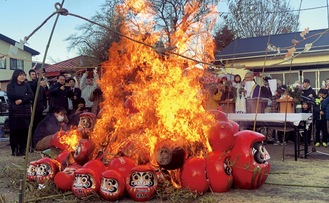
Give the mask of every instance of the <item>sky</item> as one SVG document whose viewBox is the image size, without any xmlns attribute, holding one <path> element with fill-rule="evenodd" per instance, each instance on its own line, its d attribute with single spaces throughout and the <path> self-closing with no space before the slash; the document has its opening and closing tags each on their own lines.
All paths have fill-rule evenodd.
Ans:
<svg viewBox="0 0 329 203">
<path fill-rule="evenodd" d="M 16 41 L 24 40 L 24 37 L 29 35 L 48 17 L 55 11 L 55 2 L 62 2 L 62 0 L 0 0 L 0 11 L 1 15 L 0 22 L 1 27 L 0 29 L 0 33 Z M 68 42 L 64 40 L 71 35 L 77 32 L 76 27 L 85 23 L 87 21 L 71 16 L 63 16 L 61 15 L 57 23 L 49 48 L 46 60 L 49 63 L 59 62 L 79 55 L 76 51 L 67 52 Z M 42 62 L 46 48 L 56 17 L 55 15 L 38 31 L 27 41 L 27 46 L 41 53 L 31 60 Z M 65 0 L 63 7 L 67 9 L 71 13 L 79 15 L 89 19 L 96 14 L 97 11 L 100 11 L 100 7 L 106 0 Z"/>
<path fill-rule="evenodd" d="M 0 33 L 19 42 L 19 41 L 24 39 L 24 37 L 29 35 L 49 16 L 56 10 L 54 6 L 56 2 L 62 2 L 62 0 L 0 0 L 0 11 L 1 15 L 0 22 L 1 28 Z M 46 59 L 46 63 L 55 63 L 69 59 L 78 55 L 76 50 L 67 51 L 69 44 L 65 39 L 71 35 L 79 32 L 75 29 L 87 21 L 71 16 L 60 16 L 52 38 Z M 301 2 L 302 1 L 301 9 L 306 9 L 319 7 L 323 6 L 324 7 L 310 10 L 302 10 L 300 13 L 300 30 L 304 30 L 308 26 L 311 30 L 318 29 L 328 28 L 328 17 L 327 10 L 324 6 L 327 6 L 327 0 L 290 0 L 293 9 L 298 10 Z M 31 48 L 41 53 L 31 60 L 42 62 L 49 38 L 56 16 L 54 16 L 38 31 L 29 39 L 26 45 Z M 64 7 L 71 13 L 79 15 L 89 19 L 96 14 L 97 10 L 99 13 L 101 6 L 106 0 L 65 0 Z M 218 7 L 219 12 L 227 12 L 227 0 L 221 0 Z"/>
<path fill-rule="evenodd" d="M 301 8 L 299 15 L 300 23 L 300 27 L 299 25 L 300 31 L 301 31 L 308 27 L 312 30 L 328 28 L 328 15 L 326 5 L 327 7 L 327 2 L 329 2 L 329 0 L 290 0 L 290 4 L 293 10 L 297 10 L 293 13 L 298 14 L 299 7 L 300 8 Z M 221 0 L 218 7 L 219 13 L 223 12 L 227 12 L 227 1 L 229 0 Z M 302 2 L 301 7 L 300 6 L 301 1 Z M 310 9 L 313 8 L 315 9 Z"/>
</svg>

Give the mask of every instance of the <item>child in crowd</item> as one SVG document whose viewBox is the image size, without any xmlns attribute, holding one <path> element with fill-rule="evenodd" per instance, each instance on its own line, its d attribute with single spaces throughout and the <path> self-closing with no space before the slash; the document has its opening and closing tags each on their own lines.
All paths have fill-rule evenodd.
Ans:
<svg viewBox="0 0 329 203">
<path fill-rule="evenodd" d="M 309 103 L 305 101 L 303 101 L 302 104 L 302 113 L 311 113 L 311 109 Z"/>
<path fill-rule="evenodd" d="M 287 140 L 289 139 L 293 141 L 295 141 L 294 136 L 295 131 L 290 131 L 286 132 L 284 140 L 283 138 L 284 132 L 282 131 L 277 131 L 278 141 L 273 144 L 276 145 L 280 144 L 281 145 L 286 144 Z M 311 113 L 311 107 L 309 103 L 305 101 L 303 102 L 302 103 L 302 113 Z M 301 141 L 303 142 L 306 135 L 307 132 L 308 138 L 308 142 L 310 142 L 312 133 L 311 135 L 312 130 L 311 125 L 310 127 L 307 131 L 302 133 Z"/>
<path fill-rule="evenodd" d="M 321 110 L 321 106 L 323 102 L 326 98 L 328 93 L 326 89 L 320 89 L 318 93 L 318 95 L 315 101 L 314 112 L 313 116 L 314 114 L 315 128 L 316 142 L 315 147 L 318 147 L 322 145 L 322 146 L 327 147 L 327 139 L 328 135 L 327 128 L 327 124 L 324 112 L 322 111 Z M 322 131 L 322 143 L 320 141 L 320 134 Z"/>
<path fill-rule="evenodd" d="M 312 139 L 312 126 L 311 124 L 307 130 L 306 128 L 306 132 L 302 132 L 302 136 L 301 141 L 304 142 L 305 140 L 304 138 L 306 137 L 306 133 L 307 133 L 308 139 L 308 143 L 310 143 Z M 312 113 L 311 105 L 312 105 L 311 103 L 307 101 L 303 101 L 302 104 L 302 113 Z"/>
</svg>

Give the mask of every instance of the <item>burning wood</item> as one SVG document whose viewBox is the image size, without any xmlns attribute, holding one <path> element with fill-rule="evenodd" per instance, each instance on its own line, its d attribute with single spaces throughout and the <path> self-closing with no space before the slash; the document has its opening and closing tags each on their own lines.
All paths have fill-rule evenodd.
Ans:
<svg viewBox="0 0 329 203">
<path fill-rule="evenodd" d="M 68 168 L 77 163 L 81 167 L 74 172 L 74 179 L 70 178 L 63 185 L 61 175 L 58 179 L 57 186 L 63 190 L 71 189 L 76 197 L 83 199 L 91 194 L 106 193 L 103 197 L 112 196 L 114 201 L 122 196 L 117 191 L 126 191 L 134 201 L 147 201 L 153 197 L 158 186 L 158 179 L 168 181 L 168 173 L 162 173 L 161 169 L 168 170 L 173 185 L 177 188 L 187 188 L 200 194 L 204 194 L 209 186 L 208 177 L 214 177 L 211 183 L 212 191 L 227 191 L 232 185 L 232 175 L 234 179 L 234 185 L 246 189 L 254 189 L 260 187 L 265 181 L 270 171 L 270 166 L 268 162 L 257 163 L 254 159 L 256 153 L 264 153 L 263 146 L 259 145 L 254 149 L 253 142 L 262 142 L 266 137 L 253 131 L 237 132 L 234 139 L 225 140 L 219 134 L 228 134 L 227 130 L 214 133 L 220 146 L 216 148 L 211 148 L 209 136 L 210 131 L 217 121 L 212 114 L 204 109 L 202 100 L 205 96 L 201 90 L 200 78 L 207 65 L 201 65 L 194 60 L 186 60 L 185 56 L 206 61 L 212 61 L 213 49 L 211 33 L 207 32 L 211 23 L 207 18 L 197 18 L 196 14 L 202 1 L 194 1 L 184 7 L 185 16 L 172 34 L 170 43 L 161 44 L 153 49 L 144 44 L 153 44 L 160 41 L 163 35 L 162 31 L 155 30 L 145 39 L 144 33 L 154 29 L 152 16 L 138 10 L 139 6 L 143 11 L 151 10 L 150 4 L 139 1 L 129 1 L 125 4 L 117 7 L 120 15 L 135 16 L 127 18 L 127 22 L 120 27 L 121 32 L 125 37 L 121 38 L 119 42 L 113 43 L 108 51 L 110 60 L 103 63 L 104 73 L 98 83 L 103 92 L 104 99 L 102 110 L 96 122 L 94 114 L 86 114 L 81 115 L 77 132 L 68 133 L 55 139 L 53 145 L 68 153 L 75 149 L 73 157 L 76 163 L 66 164 Z M 45 164 L 37 162 L 37 171 L 36 178 L 44 188 L 44 180 L 50 180 L 55 175 L 51 167 L 52 161 L 48 160 Z M 229 155 L 223 159 L 223 147 L 231 146 L 225 152 L 231 153 L 235 164 L 232 170 L 237 170 L 231 174 Z M 226 113 L 216 112 L 220 115 L 227 121 Z M 172 52 L 175 46 L 175 53 L 164 57 L 158 57 Z M 218 150 L 214 156 L 208 156 L 209 152 Z M 48 177 L 41 177 L 43 172 L 53 175 Z M 156 162 L 160 166 L 158 171 L 153 166 Z M 60 137 L 64 141 L 66 145 L 60 142 Z M 194 24 L 192 19 L 198 19 Z M 123 155 L 114 158 L 113 155 Z M 34 164 L 31 163 L 31 173 Z M 64 153 L 61 157 L 67 158 Z"/>
</svg>

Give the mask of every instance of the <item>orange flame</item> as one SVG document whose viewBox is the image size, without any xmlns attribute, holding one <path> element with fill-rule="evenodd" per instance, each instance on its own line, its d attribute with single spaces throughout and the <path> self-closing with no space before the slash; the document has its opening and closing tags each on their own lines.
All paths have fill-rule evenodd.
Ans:
<svg viewBox="0 0 329 203">
<path fill-rule="evenodd" d="M 67 131 L 60 137 L 59 141 L 66 146 L 67 146 L 67 150 L 72 151 L 74 151 L 78 145 L 79 141 L 81 138 L 77 129 L 72 129 L 68 131 Z"/>
<path fill-rule="evenodd" d="M 135 40 L 144 43 L 138 43 L 123 37 L 120 42 L 112 45 L 109 51 L 109 60 L 102 65 L 105 72 L 99 83 L 104 93 L 104 99 L 101 117 L 97 122 L 91 138 L 99 148 L 113 154 L 121 151 L 141 162 L 148 159 L 152 159 L 156 144 L 164 140 L 170 140 L 180 144 L 193 156 L 203 156 L 210 148 L 207 138 L 208 132 L 214 121 L 213 116 L 204 110 L 202 104 L 203 96 L 199 79 L 202 75 L 205 66 L 198 64 L 194 61 L 182 58 L 178 54 L 184 55 L 194 59 L 209 62 L 213 60 L 213 44 L 211 35 L 208 31 L 209 22 L 204 24 L 206 17 L 195 22 L 195 15 L 200 5 L 198 0 L 185 8 L 186 15 L 178 25 L 175 32 L 171 35 L 172 43 L 167 45 L 175 54 L 166 53 L 154 46 L 149 46 L 145 44 L 154 45 L 161 40 L 162 33 L 153 29 L 152 18 L 141 18 L 146 13 L 138 14 L 137 9 L 147 10 L 151 9 L 148 4 L 138 0 L 138 4 L 134 4 L 137 0 L 125 2 L 127 6 L 118 6 L 119 13 L 127 17 L 129 12 L 134 12 L 135 16 L 133 20 L 126 19 L 127 23 L 122 26 L 121 33 Z M 129 115 L 124 103 L 126 98 L 130 98 L 139 112 Z"/>
</svg>

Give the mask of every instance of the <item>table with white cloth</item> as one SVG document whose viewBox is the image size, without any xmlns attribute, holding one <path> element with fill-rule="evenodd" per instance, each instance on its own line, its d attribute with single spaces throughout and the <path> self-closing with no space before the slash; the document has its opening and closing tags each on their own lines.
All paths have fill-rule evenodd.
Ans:
<svg viewBox="0 0 329 203">
<path fill-rule="evenodd" d="M 251 113 L 240 114 L 228 113 L 228 119 L 235 121 L 241 125 L 250 127 L 254 126 L 254 121 L 256 121 L 256 126 L 260 127 L 264 127 L 271 128 L 282 131 L 288 131 L 295 130 L 295 159 L 297 162 L 297 157 L 299 156 L 300 148 L 299 130 L 301 129 L 305 132 L 308 128 L 312 122 L 312 113 L 257 113 L 259 114 Z M 304 144 L 304 158 L 307 158 L 308 150 L 307 133 L 305 133 Z"/>
</svg>

